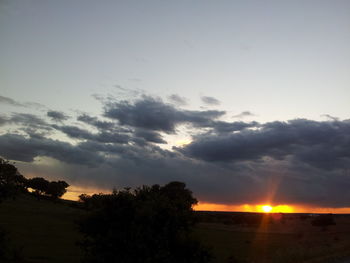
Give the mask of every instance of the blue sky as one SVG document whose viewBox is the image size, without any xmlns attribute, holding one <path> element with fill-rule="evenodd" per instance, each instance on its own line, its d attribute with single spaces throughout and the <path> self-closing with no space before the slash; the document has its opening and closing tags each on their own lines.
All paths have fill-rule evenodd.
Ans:
<svg viewBox="0 0 350 263">
<path fill-rule="evenodd" d="M 46 129 L 54 129 L 46 137 L 75 145 L 93 137 L 75 137 L 62 126 L 75 126 L 90 132 L 103 132 L 76 119 L 83 114 L 96 117 L 103 121 L 114 121 L 133 130 L 134 134 L 146 136 L 146 129 L 155 129 L 167 143 L 159 145 L 160 149 L 176 152 L 172 147 L 180 140 L 193 141 L 193 145 L 178 154 L 208 162 L 207 156 L 199 156 L 194 149 L 206 139 L 198 136 L 217 126 L 204 126 L 203 121 L 209 121 L 206 111 L 225 111 L 216 119 L 228 123 L 240 121 L 247 123 L 256 122 L 260 125 L 251 125 L 249 129 L 268 129 L 262 124 L 300 119 L 315 121 L 321 125 L 334 121 L 344 124 L 349 119 L 350 79 L 350 1 L 103 1 L 3 0 L 0 4 L 0 33 L 1 37 L 0 58 L 0 108 L 4 124 L 0 127 L 1 135 L 16 134 L 29 137 L 23 130 L 25 118 L 28 126 L 28 116 L 19 121 L 19 113 L 29 113 L 48 122 L 47 111 L 57 111 L 71 117 L 45 125 Z M 153 126 L 144 127 L 136 120 L 124 119 L 124 109 L 138 114 L 140 109 L 148 109 L 147 103 L 155 103 L 162 109 L 169 104 L 172 108 L 165 108 L 175 116 L 172 124 L 176 126 L 176 132 Z M 88 179 L 77 179 L 71 175 L 67 177 L 81 186 L 88 181 L 103 188 L 112 183 L 137 185 L 157 181 L 145 179 L 138 171 L 128 180 L 105 178 L 100 182 L 92 172 Z M 22 164 L 24 171 L 42 173 L 47 172 L 53 177 L 74 168 L 67 166 L 63 160 L 52 154 L 48 156 L 63 163 L 53 163 L 50 171 L 27 161 Z M 212 196 L 204 191 L 205 183 L 200 187 L 191 179 L 192 184 L 201 196 Z M 228 202 L 227 198 L 209 197 L 207 201 Z M 175 94 L 186 103 L 175 102 L 168 97 Z M 215 98 L 219 103 L 205 103 L 204 97 Z M 124 99 L 128 101 L 128 107 L 117 103 Z M 43 126 L 30 127 L 37 131 L 43 132 Z M 0 155 L 9 158 L 9 151 L 4 150 Z M 117 108 L 118 115 L 108 114 Z M 168 177 L 174 179 L 179 178 L 174 174 Z M 220 164 L 220 169 L 227 169 L 225 165 Z"/>
</svg>

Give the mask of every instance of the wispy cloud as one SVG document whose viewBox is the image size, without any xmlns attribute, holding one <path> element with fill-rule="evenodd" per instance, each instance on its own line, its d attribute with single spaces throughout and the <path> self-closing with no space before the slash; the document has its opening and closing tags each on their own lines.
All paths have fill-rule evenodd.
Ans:
<svg viewBox="0 0 350 263">
<path fill-rule="evenodd" d="M 45 108 L 47 107 L 39 103 L 35 102 L 19 102 L 11 98 L 3 96 L 0 95 L 0 104 L 5 104 L 17 107 L 21 107 L 36 108 Z"/>
<path fill-rule="evenodd" d="M 238 114 L 233 116 L 233 118 L 240 118 L 251 117 L 256 116 L 256 115 L 249 111 L 244 111 Z"/>
<path fill-rule="evenodd" d="M 217 99 L 213 97 L 207 96 L 202 96 L 201 98 L 202 102 L 206 104 L 207 105 L 220 105 L 220 101 Z"/>
</svg>

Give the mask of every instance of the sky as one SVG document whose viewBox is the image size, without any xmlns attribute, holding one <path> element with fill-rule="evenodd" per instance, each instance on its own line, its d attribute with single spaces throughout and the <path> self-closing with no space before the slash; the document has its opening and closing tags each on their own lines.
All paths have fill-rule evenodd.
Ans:
<svg viewBox="0 0 350 263">
<path fill-rule="evenodd" d="M 288 205 L 298 210 L 350 211 L 350 73 L 350 1 L 329 1 L 157 1 L 21 0 L 0 0 L 0 156 L 14 161 L 24 175 L 30 177 L 41 176 L 55 180 L 64 179 L 71 184 L 69 196 L 76 196 L 82 192 L 90 193 L 128 186 L 134 187 L 146 184 L 163 184 L 173 180 L 184 181 L 205 208 L 219 210 L 251 210 L 257 205 L 268 203 L 277 206 Z"/>
</svg>

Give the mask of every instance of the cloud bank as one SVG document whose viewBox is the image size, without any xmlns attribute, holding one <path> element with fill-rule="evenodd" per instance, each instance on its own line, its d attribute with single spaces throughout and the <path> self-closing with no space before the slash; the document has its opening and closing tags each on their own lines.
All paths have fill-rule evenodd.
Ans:
<svg viewBox="0 0 350 263">
<path fill-rule="evenodd" d="M 277 204 L 304 204 L 328 207 L 345 207 L 350 206 L 350 120 L 339 120 L 335 118 L 324 121 L 301 119 L 263 123 L 238 121 L 230 122 L 225 120 L 226 111 L 212 110 L 185 110 L 175 103 L 171 104 L 165 103 L 162 99 L 144 95 L 135 99 L 125 100 L 110 99 L 103 102 L 101 116 L 94 116 L 86 113 L 73 117 L 62 112 L 48 111 L 46 117 L 23 113 L 15 113 L 0 116 L 0 125 L 14 129 L 0 133 L 0 155 L 6 158 L 23 162 L 21 165 L 29 172 L 56 174 L 59 169 L 65 178 L 72 183 L 83 185 L 88 182 L 103 187 L 122 186 L 136 186 L 144 184 L 163 183 L 173 180 L 185 181 L 201 201 L 232 204 L 271 202 Z M 191 143 L 178 147 L 170 139 L 184 133 L 185 130 L 192 139 Z M 40 164 L 36 160 L 41 158 L 51 158 L 58 161 L 51 166 Z M 172 98 L 180 102 L 176 96 Z"/>
</svg>

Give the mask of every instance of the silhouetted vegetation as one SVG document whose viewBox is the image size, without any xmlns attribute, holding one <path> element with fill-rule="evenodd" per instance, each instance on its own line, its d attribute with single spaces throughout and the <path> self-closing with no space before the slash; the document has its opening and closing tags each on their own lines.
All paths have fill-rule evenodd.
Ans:
<svg viewBox="0 0 350 263">
<path fill-rule="evenodd" d="M 66 194 L 66 188 L 70 186 L 67 182 L 63 181 L 47 181 L 46 179 L 38 177 L 29 179 L 27 179 L 22 175 L 21 175 L 16 167 L 8 161 L 0 158 L 0 201 L 10 197 L 14 198 L 17 194 L 22 193 L 28 193 L 27 189 L 30 188 L 34 190 L 34 194 L 39 197 L 45 195 L 55 199 L 62 197 L 65 192 Z"/>
<path fill-rule="evenodd" d="M 0 201 L 4 200 L 4 199 L 12 197 L 13 198 L 17 193 L 26 191 L 26 187 L 27 179 L 19 173 L 16 167 L 12 164 L 5 160 L 1 158 L 0 159 Z"/>
<path fill-rule="evenodd" d="M 36 177 L 28 180 L 28 184 L 27 185 L 28 187 L 33 189 L 35 194 L 38 196 L 45 195 L 52 197 L 54 199 L 56 199 L 60 197 L 65 193 L 66 193 L 66 188 L 70 185 L 64 181 L 54 181 L 50 182 L 45 179 L 40 177 Z"/>
<path fill-rule="evenodd" d="M 198 202 L 182 182 L 172 182 L 164 186 L 155 185 L 151 187 L 145 186 L 133 190 L 127 189 L 116 191 L 109 195 L 95 195 L 89 198 L 85 195 L 80 198 L 93 212 L 84 220 L 80 222 L 80 228 L 85 237 L 82 246 L 86 253 L 85 262 L 93 263 L 102 262 L 145 263 L 150 262 L 168 263 L 183 262 L 202 263 L 209 262 L 211 257 L 207 250 L 202 247 L 199 242 L 192 238 L 191 230 L 195 222 L 195 218 L 192 206 Z"/>
<path fill-rule="evenodd" d="M 46 191 L 45 190 L 45 194 L 49 195 L 50 196 L 55 199 L 56 199 L 63 196 L 64 193 L 66 193 L 66 188 L 70 185 L 64 181 L 53 181 L 51 182 L 50 182 Z"/>
<path fill-rule="evenodd" d="M 36 194 L 41 195 L 45 194 L 45 193 L 47 190 L 50 182 L 45 179 L 40 177 L 36 177 L 34 178 L 28 179 L 27 187 L 28 185 L 28 187 L 33 189 L 36 193 Z"/>
</svg>

